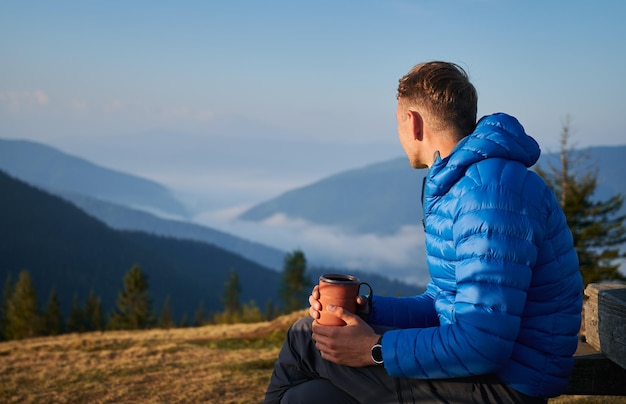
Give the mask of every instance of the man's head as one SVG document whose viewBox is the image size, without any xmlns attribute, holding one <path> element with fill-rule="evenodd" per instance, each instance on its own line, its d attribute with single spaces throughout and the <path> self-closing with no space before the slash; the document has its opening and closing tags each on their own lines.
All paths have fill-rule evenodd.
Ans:
<svg viewBox="0 0 626 404">
<path fill-rule="evenodd" d="M 405 76 L 400 79 L 397 94 L 399 104 L 402 108 L 423 111 L 429 115 L 433 129 L 454 133 L 460 138 L 469 134 L 474 130 L 476 122 L 477 106 L 477 93 L 474 87 L 470 82 L 467 73 L 459 66 L 453 63 L 434 61 L 419 64 L 413 67 Z"/>
<path fill-rule="evenodd" d="M 443 62 L 428 62 L 414 66 L 399 82 L 397 97 L 398 101 L 397 114 L 399 139 L 411 165 L 415 168 L 428 167 L 433 161 L 433 155 L 436 151 L 444 158 L 461 138 L 471 133 L 475 129 L 477 109 L 477 94 L 465 71 L 456 64 Z"/>
</svg>

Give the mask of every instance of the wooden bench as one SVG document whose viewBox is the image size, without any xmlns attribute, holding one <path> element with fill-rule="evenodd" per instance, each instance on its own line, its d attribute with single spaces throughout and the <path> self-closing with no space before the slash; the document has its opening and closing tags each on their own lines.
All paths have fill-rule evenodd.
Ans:
<svg viewBox="0 0 626 404">
<path fill-rule="evenodd" d="M 626 396 L 626 284 L 589 284 L 584 293 L 588 298 L 584 305 L 584 339 L 581 338 L 575 357 L 575 364 L 565 395 L 603 395 Z"/>
</svg>

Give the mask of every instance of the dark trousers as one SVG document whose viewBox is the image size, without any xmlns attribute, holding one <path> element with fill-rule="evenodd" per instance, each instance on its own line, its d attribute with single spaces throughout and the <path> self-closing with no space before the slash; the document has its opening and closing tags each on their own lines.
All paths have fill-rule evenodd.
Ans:
<svg viewBox="0 0 626 404">
<path fill-rule="evenodd" d="M 545 403 L 547 400 L 527 396 L 501 383 L 495 375 L 490 375 L 453 379 L 434 379 L 430 380 L 418 379 L 394 378 L 388 375 L 383 366 L 373 366 L 361 368 L 354 368 L 338 365 L 322 359 L 311 337 L 312 318 L 303 318 L 294 323 L 288 333 L 287 338 L 279 354 L 266 394 L 264 403 L 313 403 L 318 404 L 353 403 L 371 403 L 375 404 L 392 403 L 434 402 L 445 403 Z"/>
</svg>

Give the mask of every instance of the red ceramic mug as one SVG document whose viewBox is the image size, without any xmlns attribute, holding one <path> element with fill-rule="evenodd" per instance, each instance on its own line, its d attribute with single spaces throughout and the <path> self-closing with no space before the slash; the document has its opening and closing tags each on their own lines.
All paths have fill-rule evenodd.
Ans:
<svg viewBox="0 0 626 404">
<path fill-rule="evenodd" d="M 333 314 L 328 312 L 325 308 L 329 305 L 339 306 L 352 313 L 356 313 L 357 301 L 361 285 L 366 285 L 369 289 L 369 298 L 371 302 L 373 292 L 370 285 L 364 282 L 360 282 L 358 278 L 354 276 L 341 274 L 325 274 L 319 277 L 319 284 L 320 302 L 322 307 L 320 311 L 320 317 L 317 321 L 323 325 L 340 326 L 347 325 L 344 321 Z"/>
</svg>

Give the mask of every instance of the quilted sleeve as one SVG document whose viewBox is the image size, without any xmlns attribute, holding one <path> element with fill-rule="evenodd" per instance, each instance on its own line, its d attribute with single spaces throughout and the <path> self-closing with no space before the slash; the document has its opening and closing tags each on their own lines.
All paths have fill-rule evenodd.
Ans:
<svg viewBox="0 0 626 404">
<path fill-rule="evenodd" d="M 434 304 L 434 297 L 437 293 L 437 287 L 431 282 L 424 293 L 420 295 L 409 297 L 374 296 L 372 304 L 373 309 L 368 320 L 370 323 L 399 328 L 421 328 L 434 326 L 438 324 L 438 319 Z"/>
</svg>

